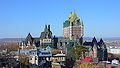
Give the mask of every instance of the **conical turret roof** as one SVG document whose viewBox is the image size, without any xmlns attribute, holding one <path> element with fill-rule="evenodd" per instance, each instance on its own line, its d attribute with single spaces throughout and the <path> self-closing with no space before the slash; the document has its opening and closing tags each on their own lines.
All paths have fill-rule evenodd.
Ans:
<svg viewBox="0 0 120 68">
<path fill-rule="evenodd" d="M 97 43 L 97 41 L 95 37 L 94 37 L 92 41 L 92 43 Z"/>
<path fill-rule="evenodd" d="M 30 33 L 28 33 L 28 35 L 25 40 L 25 42 L 29 42 L 28 41 L 32 42 L 33 39 Z"/>
<path fill-rule="evenodd" d="M 32 38 L 32 36 L 29 32 L 27 38 Z"/>
<path fill-rule="evenodd" d="M 102 37 L 100 40 L 100 43 L 103 43 Z"/>
<path fill-rule="evenodd" d="M 102 41 L 102 37 L 99 42 L 99 46 L 105 48 L 106 48 L 106 46 L 103 40 Z"/>
</svg>

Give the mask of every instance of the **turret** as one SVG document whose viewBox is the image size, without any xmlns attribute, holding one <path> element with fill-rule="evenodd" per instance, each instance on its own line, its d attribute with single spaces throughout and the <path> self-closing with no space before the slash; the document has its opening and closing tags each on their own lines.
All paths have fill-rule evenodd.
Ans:
<svg viewBox="0 0 120 68">
<path fill-rule="evenodd" d="M 29 33 L 25 40 L 25 44 L 27 45 L 31 45 L 31 44 L 33 41 L 33 39 L 30 33 Z"/>
<path fill-rule="evenodd" d="M 106 46 L 103 40 L 102 41 L 102 37 L 99 42 L 99 45 L 100 47 L 105 49 L 106 47 Z"/>
<path fill-rule="evenodd" d="M 96 44 L 94 44 L 93 47 L 93 57 L 96 58 L 98 53 L 98 48 Z"/>
<path fill-rule="evenodd" d="M 26 38 L 26 40 L 31 40 L 32 38 L 31 34 L 29 32 L 28 35 Z"/>
<path fill-rule="evenodd" d="M 94 37 L 92 41 L 92 45 L 97 44 L 97 41 L 95 37 Z"/>
</svg>

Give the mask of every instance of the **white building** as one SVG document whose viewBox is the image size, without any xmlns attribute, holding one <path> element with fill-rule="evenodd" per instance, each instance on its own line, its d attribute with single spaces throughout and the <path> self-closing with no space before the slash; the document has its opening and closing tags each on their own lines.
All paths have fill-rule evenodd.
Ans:
<svg viewBox="0 0 120 68">
<path fill-rule="evenodd" d="M 120 54 L 120 45 L 112 45 L 108 47 L 108 52 L 114 54 Z"/>
<path fill-rule="evenodd" d="M 112 64 L 119 64 L 119 60 L 114 59 L 113 61 L 112 59 Z"/>
<path fill-rule="evenodd" d="M 28 49 L 24 50 L 20 50 L 21 55 L 22 54 L 25 54 L 29 56 L 29 63 L 33 64 L 34 65 L 38 65 L 43 67 L 40 68 L 43 68 L 44 63 L 47 63 L 45 62 L 50 61 L 50 57 L 52 56 L 51 48 L 48 46 L 45 48 L 39 48 L 27 50 Z"/>
</svg>

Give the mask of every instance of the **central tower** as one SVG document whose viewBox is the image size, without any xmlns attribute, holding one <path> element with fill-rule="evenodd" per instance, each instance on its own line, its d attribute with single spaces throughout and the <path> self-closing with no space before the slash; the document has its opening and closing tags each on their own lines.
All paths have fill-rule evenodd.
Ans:
<svg viewBox="0 0 120 68">
<path fill-rule="evenodd" d="M 71 12 L 73 13 L 69 14 L 68 18 L 63 24 L 63 35 L 65 38 L 69 38 L 71 40 L 75 40 L 80 39 L 83 35 L 83 21 L 80 20 L 75 12 Z"/>
</svg>

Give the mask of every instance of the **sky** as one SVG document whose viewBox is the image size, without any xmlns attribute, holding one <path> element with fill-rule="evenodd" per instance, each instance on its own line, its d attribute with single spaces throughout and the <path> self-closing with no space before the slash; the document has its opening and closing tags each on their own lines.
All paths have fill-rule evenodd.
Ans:
<svg viewBox="0 0 120 68">
<path fill-rule="evenodd" d="M 95 37 L 93 36 L 100 37 L 120 37 L 120 0 L 0 0 L 0 38 L 25 38 L 29 32 L 30 32 L 33 37 L 39 37 L 41 32 L 44 30 L 45 24 L 50 24 L 51 26 L 51 30 L 55 36 L 63 36 L 62 30 L 63 24 L 63 22 L 67 19 L 68 15 L 72 12 L 76 12 L 79 18 L 83 20 L 84 24 L 84 36 L 87 37 Z"/>
</svg>

